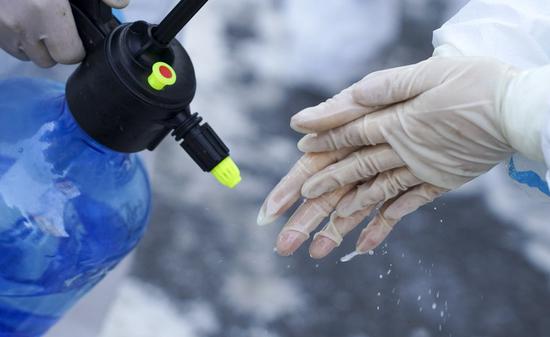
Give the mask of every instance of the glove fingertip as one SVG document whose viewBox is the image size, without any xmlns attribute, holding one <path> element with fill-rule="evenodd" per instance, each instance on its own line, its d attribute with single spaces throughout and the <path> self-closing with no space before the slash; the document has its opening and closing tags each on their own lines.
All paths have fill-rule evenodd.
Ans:
<svg viewBox="0 0 550 337">
<path fill-rule="evenodd" d="M 347 196 L 340 202 L 335 211 L 335 216 L 342 218 L 348 218 L 355 217 L 361 215 L 362 218 L 366 216 L 361 214 L 367 212 L 367 214 L 371 212 L 374 207 L 373 205 L 361 206 L 356 202 L 355 197 L 355 192 L 353 195 Z"/>
<path fill-rule="evenodd" d="M 354 189 L 356 190 L 349 193 L 349 194 L 343 197 L 343 198 L 338 204 L 335 211 L 335 215 L 338 217 L 342 218 L 346 218 L 350 217 L 355 214 L 358 210 L 354 210 L 352 206 L 352 203 L 357 193 L 357 189 Z"/>
<path fill-rule="evenodd" d="M 321 194 L 314 190 L 316 189 L 316 183 L 311 183 L 308 181 L 302 186 L 301 193 L 304 198 L 309 199 L 314 199 L 323 194 Z"/>
<path fill-rule="evenodd" d="M 315 238 L 309 248 L 309 253 L 310 257 L 317 260 L 322 259 L 329 255 L 338 245 L 335 241 L 327 237 L 318 235 Z"/>
<path fill-rule="evenodd" d="M 278 218 L 274 216 L 270 216 L 266 214 L 265 206 L 263 207 L 262 207 L 257 217 L 257 225 L 261 227 L 267 226 L 268 225 L 274 222 L 274 221 Z"/>
<path fill-rule="evenodd" d="M 295 131 L 299 133 L 306 134 L 310 133 L 315 132 L 310 126 L 310 122 L 306 119 L 301 116 L 295 115 L 297 116 L 292 117 L 290 124 L 290 127 Z"/>
<path fill-rule="evenodd" d="M 313 152 L 317 152 L 319 151 L 314 151 L 315 149 L 311 146 L 312 144 L 311 143 L 312 139 L 314 136 L 313 134 L 309 134 L 305 136 L 297 143 L 297 146 L 298 150 L 304 153 Z"/>
</svg>

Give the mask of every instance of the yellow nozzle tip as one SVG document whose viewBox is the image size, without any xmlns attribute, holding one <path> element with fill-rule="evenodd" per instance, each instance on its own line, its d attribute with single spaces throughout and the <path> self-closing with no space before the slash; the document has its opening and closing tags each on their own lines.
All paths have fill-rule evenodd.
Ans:
<svg viewBox="0 0 550 337">
<path fill-rule="evenodd" d="M 227 157 L 214 168 L 210 173 L 223 185 L 227 187 L 232 189 L 236 187 L 240 183 L 242 179 L 241 178 L 240 171 L 238 167 L 232 159 L 231 157 Z"/>
</svg>

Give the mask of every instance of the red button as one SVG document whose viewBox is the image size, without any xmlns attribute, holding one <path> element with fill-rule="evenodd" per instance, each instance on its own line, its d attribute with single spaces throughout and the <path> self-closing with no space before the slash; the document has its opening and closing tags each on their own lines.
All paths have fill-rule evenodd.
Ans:
<svg viewBox="0 0 550 337">
<path fill-rule="evenodd" d="M 164 77 L 168 79 L 172 78 L 173 77 L 173 73 L 172 72 L 169 68 L 165 66 L 161 66 L 159 69 L 160 74 Z"/>
</svg>

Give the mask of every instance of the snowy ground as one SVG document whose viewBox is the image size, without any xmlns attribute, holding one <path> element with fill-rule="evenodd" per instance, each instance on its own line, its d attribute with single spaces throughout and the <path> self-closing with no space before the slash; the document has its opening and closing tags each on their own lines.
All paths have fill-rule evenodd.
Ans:
<svg viewBox="0 0 550 337">
<path fill-rule="evenodd" d="M 466 1 L 432 0 L 212 0 L 188 29 L 184 40 L 196 64 L 199 86 L 194 107 L 213 125 L 230 146 L 243 171 L 244 181 L 237 191 L 226 191 L 197 169 L 176 144 L 165 142 L 153 158 L 154 214 L 148 234 L 136 253 L 131 277 L 119 285 L 121 290 L 100 337 L 261 337 L 504 336 L 550 336 L 550 321 L 544 315 L 550 305 L 550 228 L 548 222 L 550 207 L 512 185 L 501 169 L 405 219 L 386 244 L 372 256 L 361 257 L 343 265 L 337 259 L 352 250 L 357 232 L 331 257 L 319 263 L 311 260 L 304 249 L 288 259 L 277 257 L 272 250 L 279 225 L 263 228 L 255 226 L 256 213 L 265 195 L 299 155 L 294 145 L 298 136 L 289 131 L 288 122 L 292 113 L 322 100 L 371 71 L 419 61 L 431 54 L 431 32 Z M 156 21 L 174 1 L 135 0 L 126 15 Z M 61 68 L 56 77 L 63 79 L 70 70 Z"/>
</svg>

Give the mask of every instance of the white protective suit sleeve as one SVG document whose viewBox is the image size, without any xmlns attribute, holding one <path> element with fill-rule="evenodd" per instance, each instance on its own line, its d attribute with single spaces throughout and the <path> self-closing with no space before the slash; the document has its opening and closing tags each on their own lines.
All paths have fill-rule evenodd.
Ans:
<svg viewBox="0 0 550 337">
<path fill-rule="evenodd" d="M 550 64 L 550 0 L 472 0 L 441 28 L 434 32 L 434 39 L 435 55 L 459 55 L 492 57 L 521 69 L 525 70 Z M 550 183 L 550 97 L 549 97 L 547 125 L 542 135 L 542 144 L 546 159 L 547 166 L 549 170 L 545 179 Z"/>
</svg>

